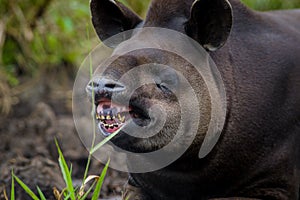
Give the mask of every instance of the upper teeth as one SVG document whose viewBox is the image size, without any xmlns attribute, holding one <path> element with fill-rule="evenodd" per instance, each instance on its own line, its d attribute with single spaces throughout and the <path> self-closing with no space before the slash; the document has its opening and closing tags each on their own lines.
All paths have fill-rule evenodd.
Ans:
<svg viewBox="0 0 300 200">
<path fill-rule="evenodd" d="M 109 120 L 117 118 L 123 123 L 125 122 L 126 117 L 121 115 L 119 112 L 116 117 L 114 114 L 113 116 L 109 115 L 109 112 L 106 116 L 104 115 L 103 115 L 96 113 L 96 119 L 99 120 L 103 120 L 101 121 L 105 120 Z"/>
</svg>

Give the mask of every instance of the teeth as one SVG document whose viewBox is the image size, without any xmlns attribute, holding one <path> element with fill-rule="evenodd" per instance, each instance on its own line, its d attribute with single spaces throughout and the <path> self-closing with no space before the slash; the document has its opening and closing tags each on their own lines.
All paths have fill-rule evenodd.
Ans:
<svg viewBox="0 0 300 200">
<path fill-rule="evenodd" d="M 121 117 L 121 122 L 124 123 L 125 121 L 125 116 Z"/>
<path fill-rule="evenodd" d="M 104 126 L 108 126 L 109 128 L 109 125 L 105 123 L 105 120 L 113 120 L 118 119 L 120 123 L 125 123 L 126 117 L 125 115 L 119 113 L 116 115 L 110 115 L 111 112 L 106 113 L 100 112 L 101 113 L 96 113 L 96 119 L 101 121 L 101 122 Z M 112 125 L 115 126 L 119 126 L 119 125 L 116 121 L 116 123 Z"/>
<path fill-rule="evenodd" d="M 121 116 L 120 114 L 120 112 L 117 116 L 119 120 L 123 123 L 125 122 L 125 116 Z"/>
<path fill-rule="evenodd" d="M 120 121 L 122 121 L 121 118 L 122 118 L 120 114 L 117 115 L 117 116 Z"/>
</svg>

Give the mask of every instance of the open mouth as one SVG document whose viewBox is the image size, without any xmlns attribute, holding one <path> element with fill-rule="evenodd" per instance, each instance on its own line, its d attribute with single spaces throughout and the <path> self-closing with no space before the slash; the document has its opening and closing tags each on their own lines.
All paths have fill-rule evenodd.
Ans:
<svg viewBox="0 0 300 200">
<path fill-rule="evenodd" d="M 98 126 L 102 134 L 106 137 L 114 133 L 119 130 L 131 121 L 130 119 L 132 119 L 136 123 L 142 126 L 146 123 L 141 123 L 150 119 L 142 110 L 136 107 L 130 105 L 128 106 L 121 105 L 113 103 L 110 99 L 102 99 L 96 103 L 96 120 L 98 120 Z"/>
<path fill-rule="evenodd" d="M 98 102 L 96 112 L 96 119 L 99 121 L 98 126 L 100 130 L 104 136 L 108 136 L 113 133 L 117 131 L 124 126 L 129 117 L 130 108 L 128 107 L 112 103 L 110 100 L 105 99 Z"/>
</svg>

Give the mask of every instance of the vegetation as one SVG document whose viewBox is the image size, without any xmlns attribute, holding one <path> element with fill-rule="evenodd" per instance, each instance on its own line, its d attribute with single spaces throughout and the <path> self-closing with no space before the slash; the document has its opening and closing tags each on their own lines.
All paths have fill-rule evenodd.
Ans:
<svg viewBox="0 0 300 200">
<path fill-rule="evenodd" d="M 245 4 L 254 9 L 257 10 L 263 11 L 270 10 L 285 9 L 300 8 L 300 0 L 242 0 Z"/>
<path fill-rule="evenodd" d="M 103 170 L 100 176 L 91 175 L 83 179 L 81 188 L 74 188 L 72 178 L 72 168 L 73 167 L 69 168 L 57 141 L 56 140 L 56 144 L 59 155 L 59 159 L 58 160 L 62 175 L 65 181 L 66 187 L 63 191 L 58 191 L 55 187 L 54 191 L 54 195 L 57 200 L 85 200 L 91 193 L 91 200 L 95 200 L 99 199 L 100 193 L 108 167 L 110 161 L 108 161 Z M 46 200 L 45 196 L 37 185 L 38 196 L 20 179 L 15 175 L 12 170 L 12 177 L 10 197 L 11 200 L 15 200 L 15 181 L 21 186 L 30 197 L 34 200 Z M 94 181 L 86 191 L 87 184 L 94 179 Z M 5 192 L 6 200 L 8 200 L 7 194 Z M 86 166 L 87 170 L 88 170 L 89 165 Z M 93 194 L 92 192 L 93 189 Z"/>
</svg>

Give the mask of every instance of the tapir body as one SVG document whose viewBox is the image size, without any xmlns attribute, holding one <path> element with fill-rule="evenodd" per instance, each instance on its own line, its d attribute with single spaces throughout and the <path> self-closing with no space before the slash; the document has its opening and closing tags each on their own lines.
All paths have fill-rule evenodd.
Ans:
<svg viewBox="0 0 300 200">
<path fill-rule="evenodd" d="M 104 40 L 117 33 L 137 27 L 160 27 L 175 30 L 188 35 L 204 47 L 210 55 L 218 68 L 222 77 L 226 91 L 227 106 L 226 121 L 219 141 L 210 153 L 203 160 L 197 157 L 199 148 L 191 148 L 179 159 L 170 165 L 160 170 L 147 173 L 131 174 L 124 196 L 129 195 L 129 199 L 139 199 L 143 200 L 158 199 L 231 199 L 239 198 L 254 199 L 295 200 L 299 198 L 300 170 L 300 10 L 295 10 L 264 12 L 257 12 L 245 7 L 239 0 L 200 0 L 196 1 L 190 0 L 183 1 L 175 0 L 153 0 L 145 20 L 143 21 L 127 8 L 118 2 L 103 0 L 91 0 L 93 23 L 100 39 Z M 124 70 L 124 63 L 114 63 L 114 73 L 108 71 L 102 78 L 113 79 L 117 70 Z M 138 51 L 129 56 L 137 60 L 147 57 L 147 51 L 139 53 Z M 135 146 L 134 142 L 122 142 L 124 146 L 128 145 Z M 136 36 L 125 42 L 136 42 Z M 105 84 L 95 90 L 106 90 Z"/>
</svg>

